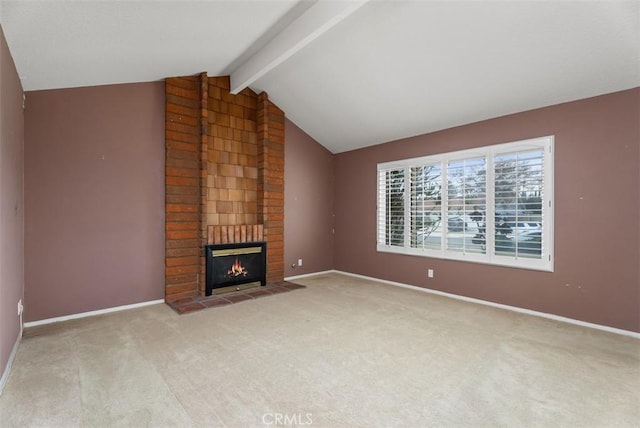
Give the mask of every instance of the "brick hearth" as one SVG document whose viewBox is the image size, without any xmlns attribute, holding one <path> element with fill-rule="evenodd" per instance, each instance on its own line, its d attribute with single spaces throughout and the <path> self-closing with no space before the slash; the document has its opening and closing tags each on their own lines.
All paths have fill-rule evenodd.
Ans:
<svg viewBox="0 0 640 428">
<path fill-rule="evenodd" d="M 198 296 L 171 301 L 167 301 L 168 305 L 180 314 L 190 313 L 208 308 L 220 307 L 249 300 L 270 296 L 295 290 L 305 288 L 305 286 L 285 281 L 279 282 L 272 282 L 263 287 L 253 288 L 235 292 L 209 296 Z"/>
</svg>

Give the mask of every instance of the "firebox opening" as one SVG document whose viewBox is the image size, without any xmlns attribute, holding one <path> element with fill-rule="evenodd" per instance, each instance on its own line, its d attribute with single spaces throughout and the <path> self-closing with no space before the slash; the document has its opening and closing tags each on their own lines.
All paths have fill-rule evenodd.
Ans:
<svg viewBox="0 0 640 428">
<path fill-rule="evenodd" d="M 247 243 L 209 245 L 205 247 L 206 253 L 206 282 L 205 295 L 209 296 L 213 293 L 218 294 L 224 292 L 235 291 L 255 286 L 266 285 L 266 242 L 251 242 Z"/>
</svg>

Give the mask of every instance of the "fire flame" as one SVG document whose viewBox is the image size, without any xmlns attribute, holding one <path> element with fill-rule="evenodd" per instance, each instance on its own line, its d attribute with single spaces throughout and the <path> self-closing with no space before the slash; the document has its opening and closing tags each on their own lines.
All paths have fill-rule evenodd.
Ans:
<svg viewBox="0 0 640 428">
<path fill-rule="evenodd" d="M 231 267 L 228 271 L 228 275 L 234 277 L 243 276 L 247 276 L 248 272 L 242 265 L 236 257 L 235 261 Z"/>
</svg>

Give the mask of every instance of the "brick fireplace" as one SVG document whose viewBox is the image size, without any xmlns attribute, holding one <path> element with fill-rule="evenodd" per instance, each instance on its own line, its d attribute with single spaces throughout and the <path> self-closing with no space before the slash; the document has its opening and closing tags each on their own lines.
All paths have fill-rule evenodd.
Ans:
<svg viewBox="0 0 640 428">
<path fill-rule="evenodd" d="M 284 112 L 269 100 L 266 93 L 257 94 L 248 88 L 235 96 L 229 92 L 229 76 L 209 77 L 204 73 L 197 76 L 166 78 L 166 100 L 165 133 L 166 155 L 165 180 L 166 195 L 165 216 L 166 247 L 165 268 L 165 300 L 169 302 L 205 294 L 205 265 L 204 248 L 218 238 L 213 231 L 233 230 L 239 233 L 228 235 L 237 242 L 254 238 L 240 231 L 259 228 L 267 245 L 267 282 L 283 281 L 284 272 Z"/>
</svg>

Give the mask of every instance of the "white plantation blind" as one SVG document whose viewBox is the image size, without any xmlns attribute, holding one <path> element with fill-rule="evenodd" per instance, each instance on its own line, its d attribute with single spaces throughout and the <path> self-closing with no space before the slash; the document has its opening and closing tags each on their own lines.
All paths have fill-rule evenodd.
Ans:
<svg viewBox="0 0 640 428">
<path fill-rule="evenodd" d="M 392 162 L 378 165 L 378 251 L 383 251 L 553 271 L 553 136 Z"/>
<path fill-rule="evenodd" d="M 511 257 L 542 258 L 544 213 L 542 202 L 545 197 L 544 179 L 544 167 L 545 149 L 527 150 L 497 154 L 494 165 L 495 193 L 496 232 L 495 254 Z"/>
<path fill-rule="evenodd" d="M 405 235 L 404 227 L 405 223 L 404 219 L 405 213 L 404 183 L 405 179 L 405 168 L 389 168 L 378 170 L 378 243 L 383 245 L 392 246 L 403 246 Z"/>
<path fill-rule="evenodd" d="M 435 163 L 411 167 L 411 179 L 410 194 L 411 198 L 410 211 L 410 217 L 411 229 L 410 231 L 412 248 L 427 248 L 436 249 L 440 248 L 441 235 L 436 232 L 440 229 L 442 219 L 441 208 L 442 169 L 440 163 Z"/>
<path fill-rule="evenodd" d="M 486 249 L 485 237 L 477 237 L 474 244 L 474 236 L 479 233 L 478 227 L 482 228 L 484 225 L 469 228 L 467 224 L 479 216 L 483 217 L 475 223 L 483 222 L 486 209 L 486 157 L 477 157 L 449 161 L 447 165 L 447 250 L 464 253 L 484 253 Z"/>
</svg>

